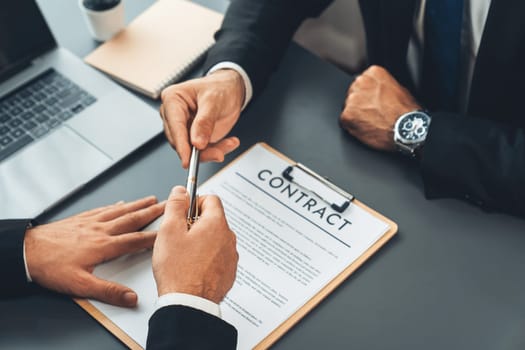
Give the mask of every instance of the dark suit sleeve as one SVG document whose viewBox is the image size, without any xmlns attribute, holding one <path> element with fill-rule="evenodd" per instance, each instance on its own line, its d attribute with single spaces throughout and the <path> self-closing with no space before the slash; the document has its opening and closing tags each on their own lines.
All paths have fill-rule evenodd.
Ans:
<svg viewBox="0 0 525 350">
<path fill-rule="evenodd" d="M 22 294 L 30 290 L 30 283 L 27 282 L 23 256 L 23 244 L 26 229 L 31 221 L 28 219 L 20 220 L 4 220 L 0 221 L 0 279 L 2 282 L 0 289 L 0 297 L 14 296 Z"/>
<path fill-rule="evenodd" d="M 149 329 L 146 350 L 209 350 L 213 349 L 230 350 L 236 349 L 237 341 L 237 332 L 235 328 L 226 322 L 214 316 L 193 308 L 184 306 L 175 305 L 164 307 L 156 311 L 149 320 Z"/>
<path fill-rule="evenodd" d="M 239 64 L 247 73 L 252 83 L 255 97 L 263 89 L 271 73 L 275 70 L 285 51 L 294 33 L 302 21 L 308 17 L 318 16 L 333 0 L 233 0 L 226 14 L 221 28 L 215 35 L 216 43 L 209 52 L 204 67 L 205 72 L 218 62 L 229 61 Z"/>
<path fill-rule="evenodd" d="M 434 113 L 428 136 L 425 144 L 423 157 L 421 163 L 422 175 L 425 186 L 425 191 L 428 198 L 453 197 L 465 199 L 489 211 L 502 211 L 520 216 L 525 217 L 525 148 L 525 130 L 520 128 L 483 119 L 439 113 Z"/>
</svg>

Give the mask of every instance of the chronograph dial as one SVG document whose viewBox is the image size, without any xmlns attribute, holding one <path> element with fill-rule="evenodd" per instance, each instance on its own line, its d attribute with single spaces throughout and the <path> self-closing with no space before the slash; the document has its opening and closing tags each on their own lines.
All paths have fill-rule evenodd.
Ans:
<svg viewBox="0 0 525 350">
<path fill-rule="evenodd" d="M 420 111 L 413 111 L 405 114 L 398 118 L 394 128 L 394 140 L 400 151 L 410 155 L 414 155 L 415 150 L 422 146 L 426 138 L 431 120 L 431 118 L 427 113 Z"/>
</svg>

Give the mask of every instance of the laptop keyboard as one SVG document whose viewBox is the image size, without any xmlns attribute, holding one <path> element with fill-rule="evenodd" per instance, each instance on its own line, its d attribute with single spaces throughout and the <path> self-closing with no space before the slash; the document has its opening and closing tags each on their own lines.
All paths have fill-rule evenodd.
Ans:
<svg viewBox="0 0 525 350">
<path fill-rule="evenodd" d="M 57 127 L 95 102 L 96 98 L 65 77 L 54 70 L 50 69 L 7 95 L 7 96 L 0 98 L 0 162 L 37 139 L 44 136 Z"/>
</svg>

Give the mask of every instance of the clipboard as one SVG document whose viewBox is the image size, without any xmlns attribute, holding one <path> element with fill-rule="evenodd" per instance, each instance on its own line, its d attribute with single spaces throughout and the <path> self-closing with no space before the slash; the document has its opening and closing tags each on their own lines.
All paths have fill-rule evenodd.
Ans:
<svg viewBox="0 0 525 350">
<path fill-rule="evenodd" d="M 352 204 L 358 206 L 389 226 L 388 230 L 362 254 L 322 288 L 301 307 L 287 319 L 283 322 L 254 347 L 255 350 L 267 349 L 276 342 L 322 301 L 397 233 L 398 227 L 396 223 L 362 203 L 352 195 L 331 182 L 331 181 L 315 172 L 304 165 L 294 161 L 262 141 L 248 149 L 214 175 L 210 179 L 220 174 L 238 161 L 253 148 L 258 145 L 284 160 L 289 164 L 282 172 L 282 177 L 310 192 L 327 203 L 336 211 L 343 212 Z M 138 343 L 109 319 L 88 300 L 75 298 L 73 300 L 91 316 L 122 342 L 131 349 L 144 349 Z M 313 179 L 321 186 L 314 188 L 308 188 L 305 179 Z M 333 195 L 328 194 L 331 190 Z"/>
</svg>

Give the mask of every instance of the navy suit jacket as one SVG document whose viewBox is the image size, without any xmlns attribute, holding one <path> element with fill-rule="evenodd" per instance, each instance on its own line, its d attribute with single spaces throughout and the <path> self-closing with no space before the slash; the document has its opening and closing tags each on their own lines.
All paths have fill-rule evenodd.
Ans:
<svg viewBox="0 0 525 350">
<path fill-rule="evenodd" d="M 522 24 L 525 13 L 525 2 L 516 0 L 492 0 L 474 71 L 467 114 L 455 113 L 445 113 L 438 110 L 429 111 L 433 117 L 420 165 L 427 198 L 452 197 L 465 199 L 489 211 L 501 211 L 525 217 L 525 148 L 525 115 L 522 96 L 525 91 L 525 28 Z M 232 61 L 242 66 L 251 78 L 255 97 L 262 90 L 284 54 L 293 34 L 304 19 L 318 15 L 330 4 L 332 0 L 233 0 L 225 17 L 222 27 L 216 34 L 216 43 L 207 56 L 205 71 L 220 61 Z M 418 97 L 409 72 L 406 59 L 409 41 L 413 31 L 413 17 L 418 0 L 360 0 L 366 32 L 369 64 L 381 65 L 391 72 L 396 79 Z M 433 105 L 431 100 L 419 100 L 424 105 Z"/>
</svg>

